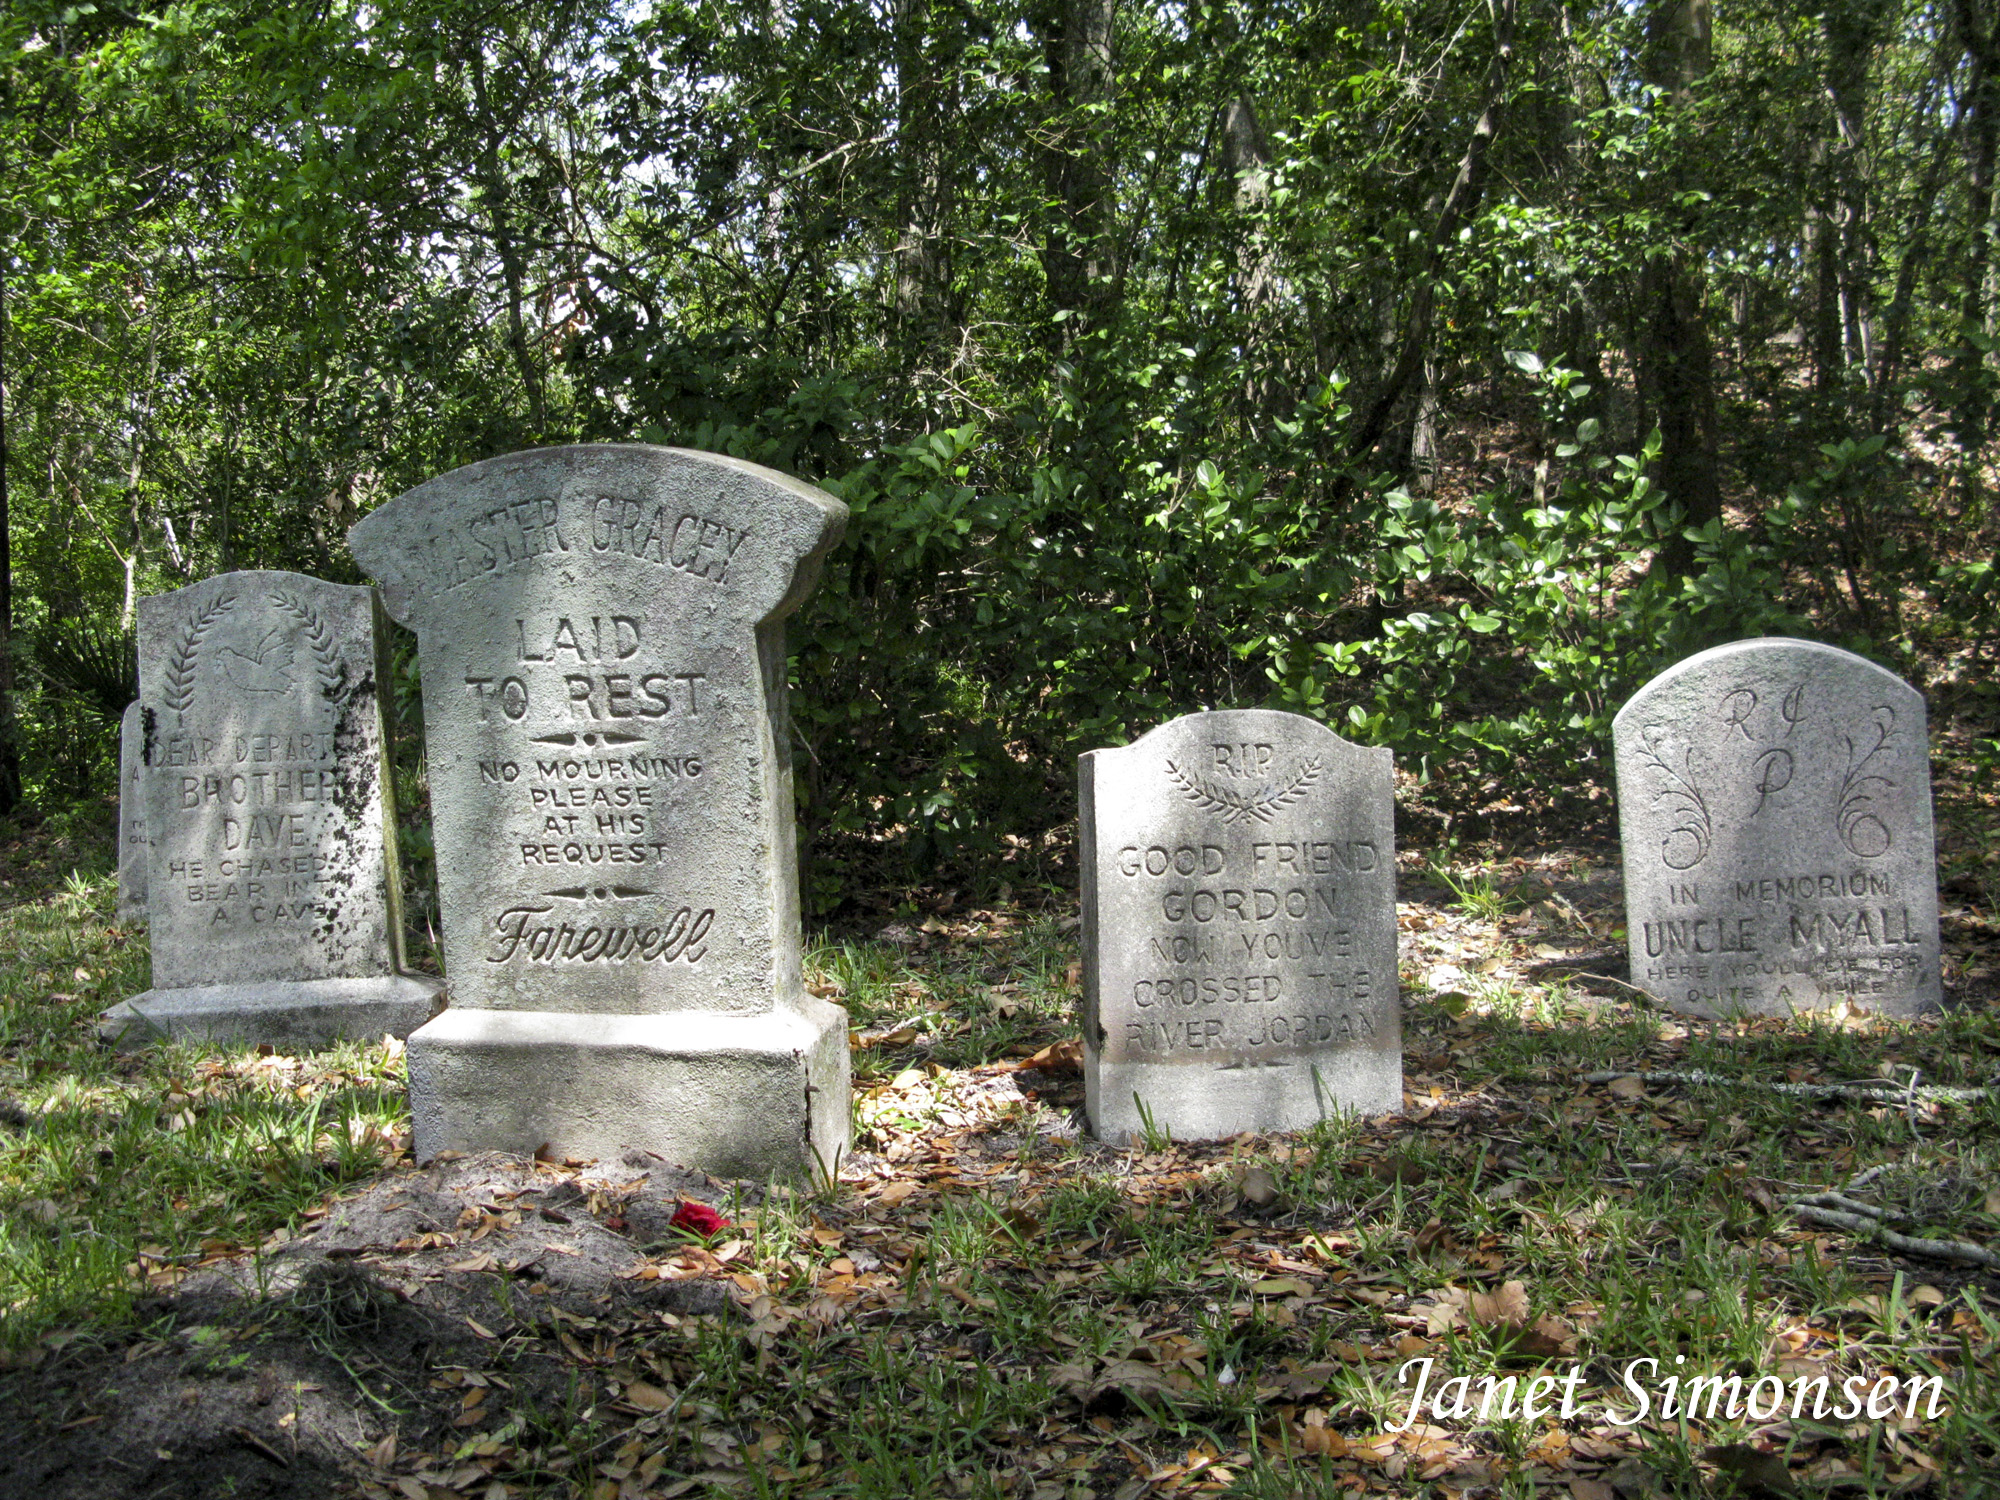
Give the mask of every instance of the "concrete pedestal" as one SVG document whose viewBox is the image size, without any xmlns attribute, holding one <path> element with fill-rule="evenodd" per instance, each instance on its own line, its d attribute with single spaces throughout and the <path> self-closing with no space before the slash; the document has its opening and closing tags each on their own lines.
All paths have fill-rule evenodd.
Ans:
<svg viewBox="0 0 2000 1500">
<path fill-rule="evenodd" d="M 745 1017 L 693 1012 L 638 1016 L 450 1008 L 408 1038 L 415 1157 L 422 1162 L 445 1150 L 496 1150 L 602 1159 L 635 1148 L 724 1177 L 810 1179 L 836 1170 L 849 1147 L 850 1077 L 845 1011 L 808 996 L 798 1008 Z"/>
<path fill-rule="evenodd" d="M 213 985 L 149 990 L 105 1012 L 98 1021 L 101 1040 L 120 1048 L 134 1048 L 161 1041 L 222 1042 L 253 1041 L 288 1050 L 317 1048 L 341 1039 L 374 1040 L 386 1034 L 406 1038 L 432 1015 L 443 987 L 439 980 L 413 975 Z"/>
</svg>

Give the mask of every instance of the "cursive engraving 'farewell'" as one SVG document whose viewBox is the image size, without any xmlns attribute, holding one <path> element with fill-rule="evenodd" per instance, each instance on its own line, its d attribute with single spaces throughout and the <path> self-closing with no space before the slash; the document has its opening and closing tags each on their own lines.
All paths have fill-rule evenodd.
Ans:
<svg viewBox="0 0 2000 1500">
<path fill-rule="evenodd" d="M 698 946 L 714 920 L 713 908 L 697 913 L 685 906 L 674 912 L 663 926 L 634 926 L 576 925 L 567 921 L 538 924 L 535 919 L 551 914 L 553 907 L 518 906 L 501 913 L 495 920 L 495 951 L 486 956 L 489 963 L 505 963 L 518 956 L 537 963 L 576 962 L 581 963 L 638 961 L 669 963 L 681 958 L 693 966 L 705 955 L 706 946 Z"/>
</svg>

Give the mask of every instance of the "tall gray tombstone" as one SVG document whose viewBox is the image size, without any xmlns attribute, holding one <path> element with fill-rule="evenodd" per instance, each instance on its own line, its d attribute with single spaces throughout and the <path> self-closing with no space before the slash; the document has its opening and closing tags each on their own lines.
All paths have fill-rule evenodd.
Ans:
<svg viewBox="0 0 2000 1500">
<path fill-rule="evenodd" d="M 227 573 L 138 603 L 141 749 L 153 987 L 103 1017 L 104 1034 L 125 1043 L 159 1037 L 313 1046 L 336 1038 L 406 1034 L 430 1014 L 439 985 L 404 970 L 388 747 L 380 696 L 387 661 L 374 591 L 277 571 Z"/>
<path fill-rule="evenodd" d="M 1887 670 L 1837 648 L 1788 637 L 1735 642 L 1691 656 L 1653 679 L 1622 707 L 1613 725 L 1632 982 L 1676 1009 L 1696 1015 L 1793 1014 L 1845 1002 L 1894 1017 L 1919 1014 L 1941 1003 L 1940 945 L 1925 703 L 1919 693 Z"/>
<path fill-rule="evenodd" d="M 380 582 L 389 612 L 418 632 L 450 1008 L 409 1039 L 414 1150 L 421 1160 L 446 1148 L 603 1155 L 634 1147 L 719 1174 L 746 1176 L 831 1170 L 848 1143 L 850 1079 L 845 1011 L 803 991 L 782 621 L 809 595 L 847 517 L 844 505 L 791 477 L 725 457 L 652 446 L 608 445 L 544 449 L 488 460 L 445 474 L 382 506 L 349 533 L 355 559 Z"/>
<path fill-rule="evenodd" d="M 142 704 L 136 701 L 126 707 L 121 719 L 120 750 L 120 787 L 118 837 L 119 842 L 117 920 L 133 925 L 145 921 L 149 848 L 146 836 L 144 797 L 144 728 Z"/>
<path fill-rule="evenodd" d="M 1094 1134 L 1123 1142 L 1155 1129 L 1183 1140 L 1305 1128 L 1337 1110 L 1394 1113 L 1402 1104 L 1391 751 L 1354 745 L 1312 719 L 1270 710 L 1190 713 L 1124 746 L 1079 757 L 1086 1106 Z"/>
</svg>

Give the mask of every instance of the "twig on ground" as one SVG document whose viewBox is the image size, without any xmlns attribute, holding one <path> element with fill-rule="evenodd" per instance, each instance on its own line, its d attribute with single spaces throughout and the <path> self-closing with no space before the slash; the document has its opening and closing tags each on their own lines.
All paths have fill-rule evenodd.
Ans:
<svg viewBox="0 0 2000 1500">
<path fill-rule="evenodd" d="M 1791 1200 L 1794 1206 L 1809 1206 L 1830 1209 L 1845 1213 L 1862 1215 L 1880 1221 L 1886 1216 L 1883 1209 L 1863 1203 L 1837 1192 L 1819 1192 L 1800 1196 Z"/>
<path fill-rule="evenodd" d="M 1907 1086 L 1888 1080 L 1862 1080 L 1834 1083 L 1794 1083 L 1755 1078 L 1740 1078 L 1699 1070 L 1644 1072 L 1608 1070 L 1583 1075 L 1586 1083 L 1601 1084 L 1632 1077 L 1648 1084 L 1685 1084 L 1751 1087 L 1807 1097 L 1858 1097 L 1913 1107 L 1913 1101 L 1967 1103 L 1987 1098 L 1993 1091 L 1987 1088 L 1963 1088 L 1934 1085 L 1916 1088 L 1914 1077 Z"/>
<path fill-rule="evenodd" d="M 1563 975 L 1553 975 L 1549 977 L 1562 977 L 1580 981 L 1586 979 L 1610 984 L 1627 991 L 1644 1007 L 1659 1010 L 1667 1009 L 1658 999 L 1647 991 L 1624 980 L 1592 970 L 1578 969 Z"/>
<path fill-rule="evenodd" d="M 1899 1253 L 1991 1268 L 2000 1268 L 2000 1257 L 1980 1246 L 1963 1241 L 1918 1239 L 1887 1229 L 1879 1220 L 1880 1210 L 1866 1209 L 1866 1213 L 1846 1212 L 1797 1200 L 1790 1205 L 1796 1215 L 1807 1222 L 1846 1231 L 1860 1239 L 1876 1242 Z M 1836 1198 L 1840 1195 L 1815 1195 Z"/>
</svg>

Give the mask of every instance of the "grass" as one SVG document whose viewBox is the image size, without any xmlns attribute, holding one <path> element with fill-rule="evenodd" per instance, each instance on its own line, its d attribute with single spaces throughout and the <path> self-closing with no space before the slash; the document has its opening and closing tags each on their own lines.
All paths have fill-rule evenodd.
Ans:
<svg viewBox="0 0 2000 1500">
<path fill-rule="evenodd" d="M 848 1005 L 855 1033 L 855 1152 L 839 1180 L 733 1207 L 746 1318 L 563 1325 L 584 1352 L 557 1399 L 510 1402 L 503 1355 L 486 1371 L 432 1371 L 431 1384 L 485 1380 L 487 1420 L 462 1439 L 393 1460 L 412 1484 L 474 1474 L 509 1495 L 1012 1496 L 1479 1494 L 1622 1493 L 1705 1494 L 1753 1447 L 1779 1455 L 1800 1495 L 1991 1494 L 2000 1453 L 2000 1306 L 1991 1279 L 1940 1264 L 1896 1263 L 1784 1213 L 1783 1198 L 1882 1168 L 1866 1190 L 1917 1234 L 2000 1240 L 2000 1101 L 1914 1109 L 1745 1088 L 1585 1085 L 1593 1069 L 1701 1069 L 1755 1080 L 1883 1076 L 1979 1086 L 2000 1069 L 2000 1018 L 1975 1009 L 1912 1025 L 1825 1020 L 1706 1025 L 1500 969 L 1437 997 L 1406 983 L 1407 1114 L 1381 1122 L 1335 1119 L 1296 1136 L 1188 1146 L 1161 1120 L 1132 1151 L 1098 1148 L 1064 1125 L 1065 1099 L 995 1093 L 995 1062 L 1036 1053 L 1069 1035 L 1076 1001 L 1073 923 L 1004 910 L 931 923 L 910 942 L 821 941 L 808 956 L 808 983 Z M 249 1252 L 399 1156 L 407 1130 L 400 1049 L 376 1043 L 294 1058 L 180 1048 L 120 1057 L 94 1047 L 94 1014 L 145 983 L 144 939 L 112 925 L 109 879 L 91 875 L 0 912 L 0 1089 L 16 1122 L 0 1130 L 0 1339 L 17 1351 L 77 1336 L 127 1337 L 177 1266 Z M 1702 1376 L 1940 1374 L 1950 1395 L 1944 1416 L 1918 1422 L 1657 1420 L 1620 1428 L 1622 1371 L 1643 1359 Z M 1446 1415 L 1395 1435 L 1411 1396 L 1397 1374 L 1418 1358 L 1474 1382 L 1582 1367 L 1582 1413 L 1568 1421 Z M 1483 872 L 1454 885 L 1452 941 L 1497 953 L 1525 909 Z M 635 1381 L 673 1395 L 673 1409 L 633 1417 Z"/>
<path fill-rule="evenodd" d="M 167 1047 L 127 1056 L 99 1050 L 93 1039 L 99 1011 L 147 987 L 148 963 L 144 939 L 113 924 L 114 876 L 76 876 L 46 895 L 0 910 L 0 1094 L 9 1118 L 0 1135 L 0 1339 L 16 1349 L 53 1327 L 123 1318 L 150 1288 L 149 1273 L 257 1245 L 340 1186 L 375 1173 L 407 1137 L 401 1045 L 343 1046 L 305 1058 Z"/>
</svg>

